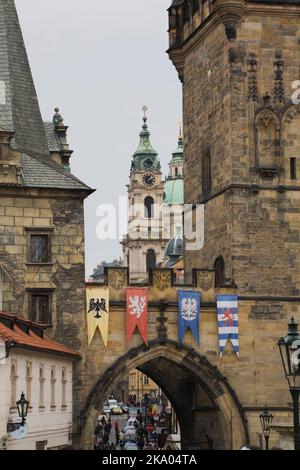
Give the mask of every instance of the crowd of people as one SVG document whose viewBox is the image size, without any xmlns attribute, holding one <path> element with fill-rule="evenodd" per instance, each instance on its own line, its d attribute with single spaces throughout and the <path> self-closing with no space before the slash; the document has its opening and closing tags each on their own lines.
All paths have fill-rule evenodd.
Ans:
<svg viewBox="0 0 300 470">
<path fill-rule="evenodd" d="M 131 419 L 135 429 L 134 434 L 131 434 L 130 439 L 124 430 L 126 431 L 126 425 L 124 429 L 120 429 L 120 425 L 117 419 L 112 422 L 111 416 L 102 416 L 95 429 L 95 450 L 124 450 L 126 447 L 126 442 L 130 440 L 136 443 L 138 450 L 155 450 L 162 449 L 165 441 L 163 433 L 157 431 L 157 423 L 154 416 L 151 416 L 151 413 L 147 415 L 143 415 L 141 411 L 137 409 L 137 413 L 135 417 Z"/>
</svg>

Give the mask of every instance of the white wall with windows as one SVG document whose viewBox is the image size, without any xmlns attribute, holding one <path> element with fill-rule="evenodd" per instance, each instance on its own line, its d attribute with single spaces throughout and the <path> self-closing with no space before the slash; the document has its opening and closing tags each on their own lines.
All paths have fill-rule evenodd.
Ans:
<svg viewBox="0 0 300 470">
<path fill-rule="evenodd" d="M 28 428 L 28 434 L 21 439 L 8 439 L 7 450 L 34 450 L 62 448 L 71 444 L 68 437 L 72 431 L 72 360 L 54 355 L 22 349 L 11 349 L 11 353 L 8 359 L 0 361 L 0 438 L 7 434 L 7 423 L 17 421 L 18 417 L 16 403 L 23 391 L 30 402 L 28 415 L 26 420 Z"/>
</svg>

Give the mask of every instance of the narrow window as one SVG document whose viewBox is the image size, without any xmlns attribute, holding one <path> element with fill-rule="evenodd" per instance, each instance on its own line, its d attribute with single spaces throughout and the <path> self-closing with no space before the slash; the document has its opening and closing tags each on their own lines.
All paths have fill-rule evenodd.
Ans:
<svg viewBox="0 0 300 470">
<path fill-rule="evenodd" d="M 211 154 L 209 149 L 205 151 L 204 151 L 202 155 L 202 190 L 203 196 L 206 196 L 210 194 L 211 190 L 212 181 L 211 176 Z"/>
<path fill-rule="evenodd" d="M 175 171 L 175 175 L 177 178 L 178 174 L 178 169 L 176 166 Z"/>
<path fill-rule="evenodd" d="M 29 262 L 39 264 L 47 263 L 51 262 L 51 253 L 50 238 L 49 234 L 30 234 L 30 243 L 29 258 Z"/>
<path fill-rule="evenodd" d="M 149 385 L 149 377 L 145 376 L 144 377 L 144 385 Z"/>
<path fill-rule="evenodd" d="M 51 393 L 50 396 L 50 405 L 51 409 L 55 409 L 56 407 L 56 382 L 55 371 L 55 367 L 54 365 L 51 369 L 50 386 Z"/>
<path fill-rule="evenodd" d="M 145 215 L 145 217 L 149 219 L 153 218 L 154 214 L 154 200 L 152 197 L 148 196 L 147 196 L 144 201 Z"/>
<path fill-rule="evenodd" d="M 224 260 L 222 256 L 219 256 L 215 261 L 214 265 L 215 275 L 215 282 L 216 286 L 223 286 L 225 283 L 225 264 Z"/>
<path fill-rule="evenodd" d="M 296 163 L 296 159 L 297 158 L 294 157 L 290 158 L 290 179 L 292 180 L 296 180 L 297 178 L 297 172 Z"/>
<path fill-rule="evenodd" d="M 148 272 L 153 269 L 155 269 L 156 265 L 156 255 L 154 250 L 153 249 L 149 249 L 147 252 L 146 257 L 146 262 L 147 272 Z"/>
<path fill-rule="evenodd" d="M 29 294 L 29 316 L 31 321 L 47 325 L 51 325 L 52 320 L 51 319 L 51 293 L 45 292 L 41 291 L 34 291 Z"/>
<path fill-rule="evenodd" d="M 31 362 L 27 362 L 26 369 L 26 399 L 28 400 L 30 404 L 29 406 L 31 406 L 31 401 L 32 383 L 32 364 Z"/>
<path fill-rule="evenodd" d="M 16 408 L 17 394 L 17 380 L 18 378 L 16 372 L 16 364 L 13 362 L 11 365 L 11 374 L 10 378 L 11 382 L 11 406 L 12 408 Z"/>
<path fill-rule="evenodd" d="M 66 388 L 67 384 L 66 375 L 66 369 L 64 366 L 62 369 L 62 401 L 61 405 L 64 410 L 67 406 L 66 395 Z"/>
<path fill-rule="evenodd" d="M 42 365 L 40 365 L 39 372 L 39 408 L 44 408 L 44 400 L 45 392 L 44 394 L 45 388 L 44 366 Z"/>
</svg>

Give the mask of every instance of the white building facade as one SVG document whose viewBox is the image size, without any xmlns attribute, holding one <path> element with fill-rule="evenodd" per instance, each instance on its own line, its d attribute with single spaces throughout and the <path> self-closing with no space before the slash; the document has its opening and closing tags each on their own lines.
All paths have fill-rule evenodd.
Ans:
<svg viewBox="0 0 300 470">
<path fill-rule="evenodd" d="M 47 338 L 40 338 L 31 331 L 27 334 L 19 329 L 17 319 L 10 336 L 7 326 L 1 323 L 1 319 L 4 314 L 0 314 L 0 439 L 5 441 L 7 450 L 54 450 L 63 449 L 72 445 L 72 388 L 73 362 L 77 355 L 67 348 L 58 344 Z M 16 403 L 20 398 L 22 391 L 29 402 L 28 414 L 26 418 L 26 425 L 20 432 L 9 434 L 7 430 L 7 424 L 20 422 Z M 22 323 L 31 323 L 22 320 Z M 8 348 L 8 357 L 5 356 Z"/>
</svg>

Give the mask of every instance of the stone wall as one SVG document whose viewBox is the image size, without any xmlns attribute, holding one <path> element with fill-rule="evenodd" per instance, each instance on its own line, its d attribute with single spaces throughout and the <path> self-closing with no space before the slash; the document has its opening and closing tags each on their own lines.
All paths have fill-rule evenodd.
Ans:
<svg viewBox="0 0 300 470">
<path fill-rule="evenodd" d="M 3 310 L 27 317 L 29 312 L 28 289 L 53 289 L 52 302 L 52 317 L 53 327 L 46 332 L 74 348 L 79 350 L 80 344 L 78 334 L 85 308 L 85 298 L 84 237 L 83 195 L 65 191 L 28 190 L 1 190 L 0 197 L 0 266 L 6 274 L 3 292 Z M 50 263 L 44 265 L 28 263 L 28 232 L 29 228 L 49 228 L 51 232 L 51 245 L 52 259 Z"/>
</svg>

